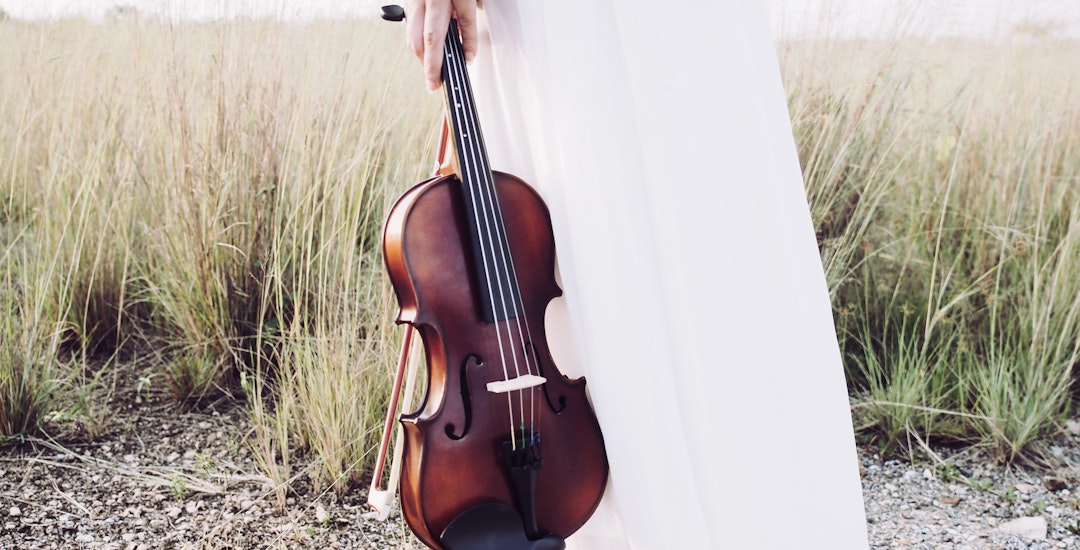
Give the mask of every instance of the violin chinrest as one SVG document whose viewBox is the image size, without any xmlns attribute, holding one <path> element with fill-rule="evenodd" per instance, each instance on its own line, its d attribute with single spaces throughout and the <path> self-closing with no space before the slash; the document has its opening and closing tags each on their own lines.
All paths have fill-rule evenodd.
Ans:
<svg viewBox="0 0 1080 550">
<path fill-rule="evenodd" d="M 530 541 L 526 535 L 521 517 L 515 508 L 501 503 L 486 503 L 470 508 L 454 519 L 442 533 L 441 540 L 446 550 L 563 550 L 567 546 L 561 537 L 551 535 Z"/>
</svg>

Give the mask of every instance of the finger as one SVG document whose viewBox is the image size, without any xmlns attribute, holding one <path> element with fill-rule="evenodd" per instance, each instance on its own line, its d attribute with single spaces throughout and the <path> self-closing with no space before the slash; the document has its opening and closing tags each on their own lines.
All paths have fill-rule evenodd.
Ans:
<svg viewBox="0 0 1080 550">
<path fill-rule="evenodd" d="M 423 0 L 409 0 L 406 4 L 406 43 L 408 48 L 419 60 L 423 61 L 423 35 L 425 11 L 425 4 Z"/>
<path fill-rule="evenodd" d="M 451 15 L 449 0 L 437 0 L 429 3 L 425 12 L 422 37 L 423 47 L 423 55 L 422 62 L 427 85 L 429 91 L 435 91 L 441 84 L 441 73 L 443 62 L 444 43 Z"/>
<path fill-rule="evenodd" d="M 453 0 L 455 15 L 458 25 L 466 61 L 470 61 L 476 56 L 478 40 L 477 21 L 477 5 L 476 0 Z"/>
</svg>

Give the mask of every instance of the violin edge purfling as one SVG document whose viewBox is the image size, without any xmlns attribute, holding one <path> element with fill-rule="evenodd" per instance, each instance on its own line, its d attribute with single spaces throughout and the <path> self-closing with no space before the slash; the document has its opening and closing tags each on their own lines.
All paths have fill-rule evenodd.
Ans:
<svg viewBox="0 0 1080 550">
<path fill-rule="evenodd" d="M 401 484 L 403 512 L 413 531 L 429 546 L 440 549 L 439 535 L 460 511 L 483 502 L 503 502 L 518 507 L 501 447 L 508 437 L 506 427 L 482 417 L 505 417 L 505 397 L 479 404 L 475 396 L 483 395 L 485 383 L 499 374 L 479 372 L 485 367 L 465 366 L 468 357 L 495 353 L 481 344 L 461 343 L 473 335 L 489 341 L 493 325 L 483 321 L 474 306 L 473 290 L 444 292 L 442 279 L 469 271 L 460 243 L 454 252 L 450 243 L 464 241 L 461 230 L 446 231 L 439 225 L 430 236 L 422 229 L 410 230 L 404 227 L 414 220 L 439 218 L 431 210 L 439 210 L 445 217 L 461 217 L 464 207 L 447 198 L 456 193 L 457 177 L 448 176 L 427 181 L 404 195 L 388 217 L 385 259 L 402 309 L 398 322 L 413 324 L 420 333 L 429 367 L 427 392 L 419 409 L 400 418 L 406 433 L 404 469 Z M 548 268 L 540 297 L 526 303 L 526 312 L 537 311 L 530 323 L 542 326 L 533 330 L 532 354 L 540 358 L 548 395 L 539 392 L 535 399 L 538 410 L 542 411 L 544 462 L 537 479 L 537 531 L 567 537 L 589 518 L 601 499 L 607 480 L 606 452 L 600 428 L 586 396 L 584 378 L 572 380 L 563 376 L 551 359 L 542 320 L 548 302 L 559 294 L 552 267 Z M 472 399 L 474 421 L 463 438 L 455 440 L 446 436 L 446 426 L 452 424 L 459 433 L 465 426 L 466 416 L 460 396 L 465 385 Z M 502 188 L 516 188 L 519 199 L 536 193 L 517 178 L 496 173 Z M 441 511 L 442 499 L 427 499 L 434 493 L 452 493 L 466 501 L 459 511 Z M 433 309 L 444 308 L 467 312 L 447 321 Z M 457 469 L 463 461 L 481 472 L 460 473 Z M 481 441 L 481 451 L 468 450 L 465 445 Z M 400 247 L 394 242 L 393 235 L 405 236 Z M 575 450 L 571 453 L 559 452 L 559 448 Z M 544 272 L 529 268 L 529 274 Z M 549 247 L 553 259 L 553 239 Z"/>
<path fill-rule="evenodd" d="M 444 548 L 443 533 L 468 531 L 450 526 L 478 524 L 474 516 L 489 508 L 502 517 L 511 506 L 521 518 L 521 549 L 567 537 L 584 524 L 599 504 L 607 482 L 608 466 L 602 433 L 586 392 L 584 378 L 569 380 L 556 367 L 549 352 L 544 323 L 548 304 L 562 292 L 555 281 L 555 249 L 549 213 L 538 192 L 518 178 L 491 170 L 454 21 L 447 36 L 443 74 L 449 123 L 458 174 L 433 178 L 408 190 L 389 212 L 384 230 L 383 255 L 400 307 L 397 322 L 412 324 L 420 333 L 428 366 L 426 395 L 418 409 L 400 417 L 405 436 L 401 489 L 403 514 L 416 535 L 432 548 Z"/>
</svg>

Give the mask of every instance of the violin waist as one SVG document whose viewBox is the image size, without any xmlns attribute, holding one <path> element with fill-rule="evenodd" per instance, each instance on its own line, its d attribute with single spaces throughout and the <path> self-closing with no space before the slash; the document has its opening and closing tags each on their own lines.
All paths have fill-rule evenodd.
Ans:
<svg viewBox="0 0 1080 550">
<path fill-rule="evenodd" d="M 422 336 L 427 364 L 427 391 L 418 409 L 401 417 L 406 435 L 401 486 L 403 514 L 412 529 L 428 545 L 439 549 L 439 535 L 453 519 L 474 505 L 493 502 L 515 505 L 515 490 L 505 465 L 506 445 L 522 435 L 519 429 L 537 427 L 543 450 L 542 467 L 537 469 L 535 494 L 536 522 L 542 531 L 565 537 L 577 530 L 591 515 L 603 494 L 608 470 L 602 434 L 586 394 L 584 379 L 569 380 L 555 367 L 547 346 L 544 318 L 548 302 L 561 294 L 554 275 L 554 242 L 548 210 L 535 190 L 515 176 L 494 172 L 494 180 L 512 261 L 520 289 L 521 312 L 492 321 L 483 315 L 485 297 L 472 247 L 460 181 L 453 175 L 433 178 L 407 191 L 390 211 L 384 231 L 384 258 L 400 307 L 398 322 L 414 324 Z M 520 375 L 525 367 L 548 381 L 540 386 L 506 393 L 491 392 L 487 384 Z"/>
</svg>

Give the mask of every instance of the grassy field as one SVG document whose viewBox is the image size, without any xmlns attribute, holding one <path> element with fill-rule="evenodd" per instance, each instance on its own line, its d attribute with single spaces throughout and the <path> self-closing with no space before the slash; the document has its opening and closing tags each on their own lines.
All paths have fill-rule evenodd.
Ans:
<svg viewBox="0 0 1080 550">
<path fill-rule="evenodd" d="M 142 361 L 155 367 L 139 384 L 184 406 L 222 394 L 247 406 L 256 429 L 247 438 L 267 475 L 285 487 L 296 452 L 316 461 L 315 482 L 341 488 L 363 475 L 378 433 L 400 332 L 392 327 L 395 308 L 379 257 L 379 231 L 387 204 L 429 172 L 441 104 L 424 90 L 397 28 L 372 21 L 286 25 L 269 22 L 170 25 L 126 19 L 95 24 L 0 21 L 0 276 L 0 435 L 13 438 L 45 431 L 92 438 L 109 414 L 94 402 L 101 374 L 117 361 Z M 1006 45 L 971 43 L 782 43 L 782 66 L 860 433 L 886 445 L 913 446 L 934 437 L 992 446 L 1003 461 L 1038 456 L 1040 438 L 1055 430 L 1071 405 L 1073 373 L 1080 355 L 1080 72 L 1074 42 L 1020 41 Z"/>
<path fill-rule="evenodd" d="M 355 479 L 378 434 L 399 332 L 393 329 L 394 305 L 382 269 L 378 243 L 384 209 L 403 189 L 427 175 L 440 103 L 425 93 L 400 44 L 400 29 L 378 24 L 332 23 L 293 27 L 271 23 L 206 24 L 176 27 L 126 20 L 93 25 L 73 21 L 50 24 L 3 22 L 0 64 L 6 74 L 0 83 L 0 281 L 0 434 L 32 433 L 45 420 L 61 418 L 91 437 L 104 412 L 88 410 L 97 374 L 118 359 L 148 361 L 160 367 L 143 382 L 149 391 L 168 392 L 180 405 L 223 392 L 247 403 L 257 430 L 248 440 L 274 480 L 290 479 L 290 452 L 308 451 L 319 463 L 315 477 L 330 484 Z"/>
<path fill-rule="evenodd" d="M 781 49 L 793 120 L 852 392 L 858 426 L 889 444 L 922 444 L 932 437 L 989 445 L 1006 462 L 1038 454 L 1039 438 L 1053 432 L 1069 409 L 1080 342 L 1080 66 L 1074 62 L 1080 48 L 1075 42 L 1017 40 L 1007 44 L 943 41 L 928 43 L 785 44 Z"/>
</svg>

